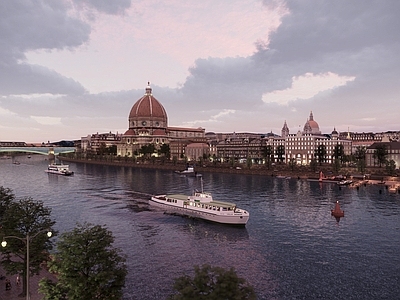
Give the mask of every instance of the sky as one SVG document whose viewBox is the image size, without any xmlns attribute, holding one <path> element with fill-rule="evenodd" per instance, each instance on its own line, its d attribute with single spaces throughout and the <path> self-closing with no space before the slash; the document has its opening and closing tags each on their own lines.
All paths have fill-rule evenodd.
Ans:
<svg viewBox="0 0 400 300">
<path fill-rule="evenodd" d="M 128 128 L 128 115 L 135 102 L 144 95 L 146 86 L 150 81 L 153 96 L 166 108 L 169 126 L 203 128 L 208 132 L 227 132 L 280 133 L 285 120 L 292 134 L 302 130 L 311 112 L 323 133 L 331 133 L 335 129 L 340 132 L 379 132 L 400 129 L 400 17 L 400 0 L 205 0 L 201 1 L 179 0 L 57 0 L 14 0 L 0 2 L 0 141 L 51 142 L 62 140 L 75 140 L 93 133 L 124 133 Z"/>
</svg>

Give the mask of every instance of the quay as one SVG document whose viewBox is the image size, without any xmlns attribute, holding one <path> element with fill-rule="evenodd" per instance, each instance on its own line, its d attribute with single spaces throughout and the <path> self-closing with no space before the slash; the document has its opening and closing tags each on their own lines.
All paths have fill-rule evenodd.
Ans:
<svg viewBox="0 0 400 300">
<path fill-rule="evenodd" d="M 22 281 L 22 277 L 20 285 L 16 285 L 16 275 L 6 275 L 6 272 L 0 264 L 0 276 L 6 277 L 0 280 L 0 300 L 18 300 L 25 299 L 25 294 L 21 295 L 23 292 Z M 43 299 L 43 295 L 38 291 L 39 287 L 39 281 L 43 278 L 48 278 L 56 282 L 56 277 L 54 274 L 50 273 L 44 268 L 40 271 L 39 275 L 35 275 L 30 277 L 30 300 L 39 300 Z M 6 279 L 9 279 L 11 283 L 11 290 L 6 290 Z"/>
<path fill-rule="evenodd" d="M 225 173 L 251 175 L 274 176 L 297 179 L 305 179 L 311 181 L 319 181 L 319 180 L 315 173 L 301 168 L 297 168 L 293 171 L 288 168 L 278 170 L 273 168 L 269 169 L 264 167 L 252 168 L 241 167 L 240 168 L 217 165 L 203 165 L 205 166 L 196 165 L 195 170 L 198 173 Z M 153 163 L 150 161 L 142 162 L 129 160 L 127 161 L 122 159 L 118 161 L 112 160 L 104 160 L 88 159 L 74 158 L 63 156 L 59 156 L 58 159 L 62 161 L 71 162 L 115 166 L 152 169 L 171 170 L 175 171 L 183 168 L 184 164 L 180 163 L 174 164 L 169 162 L 164 164 L 157 162 Z M 356 188 L 366 184 L 371 185 L 380 184 L 387 188 L 391 186 L 397 186 L 400 193 L 400 176 L 389 176 L 378 175 L 370 177 L 373 179 L 365 179 L 360 176 L 351 178 L 355 181 L 349 186 Z M 324 180 L 324 182 L 336 183 L 337 181 Z"/>
</svg>

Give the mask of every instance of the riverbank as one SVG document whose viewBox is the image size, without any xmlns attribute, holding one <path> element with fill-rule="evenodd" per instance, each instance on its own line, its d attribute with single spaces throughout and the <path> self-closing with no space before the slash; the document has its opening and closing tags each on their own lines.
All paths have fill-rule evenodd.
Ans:
<svg viewBox="0 0 400 300">
<path fill-rule="evenodd" d="M 251 168 L 241 167 L 235 167 L 223 165 L 212 165 L 197 166 L 196 164 L 195 171 L 200 174 L 205 173 L 226 173 L 233 174 L 256 175 L 274 177 L 278 177 L 318 180 L 319 176 L 319 172 L 312 172 L 307 167 L 301 166 L 296 166 L 293 170 L 285 165 L 272 166 L 268 169 L 265 165 L 255 166 L 254 164 Z M 139 161 L 128 161 L 124 160 L 116 161 L 103 160 L 83 159 L 79 159 L 68 157 L 58 157 L 59 160 L 67 162 L 85 163 L 101 165 L 128 167 L 135 168 L 158 169 L 164 170 L 179 171 L 185 169 L 186 165 L 183 163 L 178 163 L 174 164 L 170 162 L 148 161 L 143 162 Z M 395 177 L 378 174 L 378 175 L 373 174 L 369 176 L 368 184 L 382 184 L 388 186 L 396 185 L 400 184 L 400 178 L 396 176 Z M 362 183 L 364 179 L 362 174 L 354 174 L 353 179 L 354 183 Z M 345 174 L 349 172 L 348 170 L 344 169 Z"/>
<path fill-rule="evenodd" d="M 21 282 L 18 286 L 17 283 L 17 275 L 7 275 L 4 269 L 0 264 L 0 277 L 4 279 L 0 279 L 0 300 L 12 300 L 25 299 L 25 295 L 20 295 L 23 291 L 22 282 L 22 277 Z M 43 299 L 44 295 L 38 292 L 39 287 L 39 283 L 41 279 L 46 278 L 53 280 L 51 281 L 56 281 L 56 275 L 49 273 L 44 267 L 37 276 L 35 275 L 29 278 L 30 286 L 30 300 L 38 300 Z M 5 285 L 6 283 L 6 279 L 9 279 L 11 283 L 11 289 L 7 291 Z"/>
</svg>

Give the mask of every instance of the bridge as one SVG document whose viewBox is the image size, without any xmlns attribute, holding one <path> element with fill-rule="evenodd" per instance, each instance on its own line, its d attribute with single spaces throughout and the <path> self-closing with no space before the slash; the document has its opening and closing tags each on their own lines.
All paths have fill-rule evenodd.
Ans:
<svg viewBox="0 0 400 300">
<path fill-rule="evenodd" d="M 75 151 L 75 147 L 0 147 L 0 153 L 3 152 L 8 152 L 6 153 L 13 152 L 20 152 L 36 154 L 47 155 L 53 155 L 57 156 L 61 153 L 71 153 Z"/>
</svg>

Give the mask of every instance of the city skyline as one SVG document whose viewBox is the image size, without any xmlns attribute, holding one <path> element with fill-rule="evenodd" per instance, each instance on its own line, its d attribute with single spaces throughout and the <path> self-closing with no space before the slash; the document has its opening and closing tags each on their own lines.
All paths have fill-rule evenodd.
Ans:
<svg viewBox="0 0 400 300">
<path fill-rule="evenodd" d="M 203 128 L 208 132 L 233 132 L 280 133 L 285 120 L 292 134 L 302 129 L 311 110 L 323 133 L 330 133 L 335 127 L 337 131 L 368 132 L 399 131 L 398 112 L 400 107 L 398 85 L 400 59 L 397 54 L 400 46 L 397 30 L 400 26 L 397 16 L 400 6 L 397 1 L 333 1 L 300 0 L 228 1 L 190 3 L 180 0 L 170 2 L 117 0 L 113 1 L 67 0 L 53 2 L 41 1 L 5 1 L 0 3 L 0 42 L 0 141 L 53 142 L 61 139 L 72 140 L 97 132 L 113 132 L 124 133 L 128 128 L 128 117 L 131 107 L 144 93 L 148 80 L 155 96 L 167 110 L 169 126 Z"/>
</svg>

